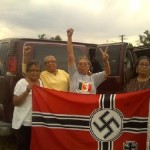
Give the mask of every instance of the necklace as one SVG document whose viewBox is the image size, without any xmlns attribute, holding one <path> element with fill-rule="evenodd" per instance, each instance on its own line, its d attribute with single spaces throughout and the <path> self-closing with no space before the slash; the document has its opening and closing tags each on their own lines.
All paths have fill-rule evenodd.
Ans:
<svg viewBox="0 0 150 150">
<path fill-rule="evenodd" d="M 141 78 L 142 77 L 137 77 L 137 80 L 140 82 L 148 81 L 150 78 L 150 76 L 144 78 L 143 77 Z"/>
<path fill-rule="evenodd" d="M 138 90 L 142 90 L 145 89 L 147 81 L 143 81 L 145 82 L 139 82 L 138 86 Z"/>
</svg>

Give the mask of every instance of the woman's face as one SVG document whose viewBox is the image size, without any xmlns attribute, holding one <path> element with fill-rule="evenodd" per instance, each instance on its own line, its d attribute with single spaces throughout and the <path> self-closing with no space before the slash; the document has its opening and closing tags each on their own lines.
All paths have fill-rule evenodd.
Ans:
<svg viewBox="0 0 150 150">
<path fill-rule="evenodd" d="M 88 75 L 90 68 L 90 66 L 87 60 L 85 59 L 80 59 L 78 62 L 77 66 L 79 73 L 84 75 Z"/>
<path fill-rule="evenodd" d="M 146 58 L 145 60 L 144 58 L 140 60 L 136 68 L 137 74 L 140 75 L 145 76 L 149 76 L 150 74 L 150 63 Z"/>
<path fill-rule="evenodd" d="M 40 77 L 40 66 L 38 65 L 31 65 L 28 72 L 27 73 L 27 77 L 32 81 L 37 81 Z"/>
<path fill-rule="evenodd" d="M 57 66 L 57 65 L 55 57 L 49 56 L 51 57 L 47 57 L 47 59 L 45 61 L 45 66 L 47 71 L 51 73 L 52 73 L 56 72 Z"/>
</svg>

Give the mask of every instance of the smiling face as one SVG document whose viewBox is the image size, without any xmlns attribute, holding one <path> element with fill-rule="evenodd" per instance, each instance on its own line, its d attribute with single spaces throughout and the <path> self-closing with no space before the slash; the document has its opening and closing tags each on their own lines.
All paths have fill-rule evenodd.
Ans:
<svg viewBox="0 0 150 150">
<path fill-rule="evenodd" d="M 78 61 L 77 66 L 79 73 L 84 75 L 88 75 L 89 73 L 90 67 L 90 63 L 87 58 L 80 58 Z"/>
<path fill-rule="evenodd" d="M 53 56 L 47 56 L 46 58 L 45 56 L 44 63 L 47 71 L 51 73 L 55 73 L 57 70 L 57 65 L 56 58 Z"/>
<path fill-rule="evenodd" d="M 137 71 L 138 76 L 149 77 L 150 73 L 150 61 L 148 59 L 144 58 L 140 59 L 138 63 L 136 69 L 136 73 Z"/>
</svg>

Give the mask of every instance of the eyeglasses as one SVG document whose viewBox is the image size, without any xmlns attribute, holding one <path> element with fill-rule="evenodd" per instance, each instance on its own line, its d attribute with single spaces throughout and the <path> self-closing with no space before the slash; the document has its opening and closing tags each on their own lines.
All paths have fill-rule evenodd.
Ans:
<svg viewBox="0 0 150 150">
<path fill-rule="evenodd" d="M 33 72 L 37 72 L 37 73 L 41 71 L 39 70 L 30 70 L 28 71 L 32 73 Z"/>
<path fill-rule="evenodd" d="M 86 63 L 78 63 L 79 66 L 88 66 L 90 64 Z"/>
<path fill-rule="evenodd" d="M 45 64 L 52 63 L 54 63 L 52 64 L 56 63 L 56 60 L 49 60 L 51 61 L 46 61 Z"/>
<path fill-rule="evenodd" d="M 146 66 L 144 67 L 150 67 L 150 64 L 138 64 L 138 66 L 142 67 Z"/>
</svg>

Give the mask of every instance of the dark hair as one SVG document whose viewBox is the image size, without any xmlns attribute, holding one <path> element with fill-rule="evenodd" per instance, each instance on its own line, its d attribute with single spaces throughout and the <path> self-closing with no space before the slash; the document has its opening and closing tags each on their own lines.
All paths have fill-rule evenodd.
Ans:
<svg viewBox="0 0 150 150">
<path fill-rule="evenodd" d="M 31 66 L 34 65 L 39 66 L 41 71 L 41 67 L 39 61 L 35 60 L 31 60 L 27 63 L 26 68 L 26 72 L 29 72 Z"/>
<path fill-rule="evenodd" d="M 138 65 L 140 61 L 140 60 L 145 59 L 149 61 L 150 64 L 150 58 L 147 56 L 142 56 L 140 57 L 139 57 L 136 63 L 136 66 L 138 66 Z"/>
</svg>

